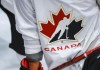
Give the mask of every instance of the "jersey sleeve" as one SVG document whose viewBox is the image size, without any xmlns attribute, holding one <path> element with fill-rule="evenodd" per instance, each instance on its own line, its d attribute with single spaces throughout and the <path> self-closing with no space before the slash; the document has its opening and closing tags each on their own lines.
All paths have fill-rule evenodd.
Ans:
<svg viewBox="0 0 100 70">
<path fill-rule="evenodd" d="M 21 33 L 24 40 L 25 52 L 28 59 L 34 61 L 38 61 L 42 59 L 42 53 L 41 46 L 38 33 L 38 29 L 36 20 L 36 16 L 35 12 L 34 7 L 31 2 L 31 0 L 15 0 L 14 8 L 15 12 L 16 24 L 16 28 L 19 33 Z"/>
<path fill-rule="evenodd" d="M 3 6 L 4 7 L 11 12 L 14 13 L 13 2 L 14 1 L 16 0 L 1 0 L 1 3 Z"/>
</svg>

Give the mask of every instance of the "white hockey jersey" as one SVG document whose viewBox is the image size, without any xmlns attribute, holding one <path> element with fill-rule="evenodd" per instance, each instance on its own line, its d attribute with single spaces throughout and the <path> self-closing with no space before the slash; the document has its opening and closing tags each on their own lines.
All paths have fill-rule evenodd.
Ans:
<svg viewBox="0 0 100 70">
<path fill-rule="evenodd" d="M 17 26 L 16 24 L 17 30 L 21 33 L 22 33 L 24 41 L 25 49 L 26 54 L 35 54 L 41 52 L 39 51 L 43 51 L 47 64 L 50 70 L 68 61 L 69 61 L 75 57 L 80 55 L 88 50 L 97 46 L 100 45 L 100 13 L 99 8 L 96 2 L 96 0 L 16 0 L 14 9 L 15 9 L 16 18 Z"/>
<path fill-rule="evenodd" d="M 14 0 L 1 0 L 1 4 L 8 10 L 13 13 L 14 13 L 14 11 L 13 4 Z"/>
<path fill-rule="evenodd" d="M 10 27 L 9 20 L 7 16 L 1 8 L 0 9 L 0 44 L 1 48 L 0 49 L 4 47 L 2 46 L 8 45 L 10 42 L 11 44 L 11 34 Z M 5 37 L 8 36 L 7 38 Z M 5 25 L 6 25 L 6 26 L 5 27 Z M 9 46 L 7 46 L 7 47 L 8 47 Z"/>
</svg>

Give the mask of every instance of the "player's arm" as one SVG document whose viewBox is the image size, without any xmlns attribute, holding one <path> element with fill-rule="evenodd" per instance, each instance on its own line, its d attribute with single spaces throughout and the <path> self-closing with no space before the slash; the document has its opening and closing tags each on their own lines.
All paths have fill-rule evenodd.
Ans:
<svg viewBox="0 0 100 70">
<path fill-rule="evenodd" d="M 43 53 L 42 52 L 40 43 L 39 38 L 37 25 L 36 21 L 36 17 L 34 7 L 32 4 L 31 0 L 15 0 L 14 8 L 15 12 L 16 24 L 16 28 L 19 33 L 21 33 L 24 40 L 25 51 L 27 60 L 29 61 L 29 68 L 30 66 L 31 70 L 34 70 L 38 68 L 39 64 L 39 62 L 42 58 Z"/>
<path fill-rule="evenodd" d="M 14 14 L 13 1 L 15 0 L 1 0 L 1 2 L 2 6 L 6 8 L 8 10 Z"/>
<path fill-rule="evenodd" d="M 38 70 L 39 66 L 39 62 L 29 62 L 29 66 L 30 70 Z"/>
</svg>

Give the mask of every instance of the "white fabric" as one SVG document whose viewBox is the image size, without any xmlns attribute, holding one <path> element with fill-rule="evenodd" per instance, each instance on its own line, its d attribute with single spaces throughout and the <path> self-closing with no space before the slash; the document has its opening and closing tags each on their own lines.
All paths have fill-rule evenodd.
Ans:
<svg viewBox="0 0 100 70">
<path fill-rule="evenodd" d="M 10 49 L 10 48 L 8 48 L 8 45 L 6 46 L 7 47 L 7 50 L 3 49 L 9 53 L 9 55 L 12 55 L 10 57 L 8 56 L 3 58 L 9 58 L 9 59 L 6 59 L 6 61 L 8 62 L 7 65 L 9 64 L 11 66 L 13 65 L 13 67 L 12 68 L 8 68 L 8 70 L 19 70 L 19 65 L 22 59 L 25 58 L 25 56 L 19 54 L 14 52 L 13 50 Z M 1 3 L 7 10 L 9 10 L 10 12 L 14 13 L 13 2 L 14 2 L 14 0 L 1 0 Z M 46 66 L 45 60 L 43 56 L 43 60 L 41 62 L 43 66 L 44 70 L 48 70 L 47 65 Z M 6 70 L 7 66 L 4 64 L 1 66 L 2 68 L 0 68 L 0 70 Z M 14 60 L 17 60 L 10 64 L 9 64 L 9 62 L 13 58 Z M 7 31 L 9 35 L 11 32 Z M 4 18 L 5 21 L 7 21 L 8 19 L 6 19 Z M 11 25 L 7 25 L 7 27 Z M 4 36 L 6 38 L 7 36 Z M 8 39 L 11 40 L 11 38 Z M 14 54 L 11 54 L 11 53 L 14 53 Z M 6 34 L 5 32 L 4 34 Z M 6 52 L 5 52 L 6 55 Z M 4 61 L 1 61 L 4 62 Z M 16 63 L 14 64 L 14 63 Z M 9 22 L 8 22 L 9 23 Z M 0 33 L 1 34 L 1 33 Z M 2 36 L 2 35 L 1 35 Z M 4 46 L 5 47 L 5 46 Z M 2 49 L 2 48 L 1 48 Z M 3 52 L 2 52 L 3 53 Z M 4 54 L 3 54 L 4 55 Z M 17 57 L 17 58 L 16 58 Z M 10 58 L 11 58 L 11 59 Z M 1 62 L 0 62 L 1 63 Z M 15 65 L 16 64 L 16 65 Z"/>
<path fill-rule="evenodd" d="M 46 61 L 49 68 L 49 70 L 50 70 L 59 65 L 64 63 L 64 62 L 68 61 L 73 58 L 85 52 L 91 48 L 93 48 L 99 45 L 100 44 L 99 42 L 95 42 L 93 46 L 91 46 L 95 39 L 98 39 L 98 37 L 100 33 L 100 19 L 99 15 L 100 13 L 99 8 L 96 2 L 96 0 L 52 0 L 16 0 L 14 8 L 15 10 L 16 19 L 17 25 L 16 24 L 17 30 L 21 33 L 22 33 L 25 45 L 25 52 L 28 54 L 34 54 L 43 50 Z M 82 20 L 82 22 L 81 26 L 83 27 L 78 33 L 74 35 L 75 39 L 74 41 L 67 38 L 63 40 L 57 40 L 51 43 L 50 44 L 50 40 L 52 40 L 55 34 L 61 30 L 61 35 L 60 33 L 58 39 L 60 39 L 62 32 L 63 34 L 64 29 L 68 30 L 69 29 L 65 27 L 61 27 L 62 22 L 66 24 L 67 25 L 69 25 L 68 21 L 69 22 L 71 23 L 72 19 L 73 20 L 75 19 L 76 22 L 80 22 L 78 21 Z M 54 29 L 52 27 L 54 26 L 51 26 L 56 24 L 56 22 L 59 24 L 57 28 L 57 25 L 56 28 L 50 37 L 50 30 Z M 70 66 L 71 68 L 71 70 L 75 70 L 78 66 L 83 66 L 81 65 L 76 63 L 74 69 L 74 65 Z M 59 15 L 56 21 L 54 19 L 59 13 L 62 9 L 63 13 L 60 17 Z M 63 14 L 67 16 L 67 17 L 64 16 L 58 23 L 57 21 Z M 70 70 L 69 67 L 66 67 L 66 70 Z M 70 14 L 69 20 L 66 19 L 68 19 L 68 14 Z M 63 48 L 63 49 L 59 51 L 58 48 Z M 46 27 L 48 23 L 48 27 L 46 29 Z M 79 70 L 83 69 L 79 67 Z M 64 49 L 67 47 L 69 49 Z M 41 27 L 44 26 L 45 28 Z M 52 29 L 49 29 L 50 27 Z M 44 32 L 41 31 L 44 30 Z M 47 30 L 48 28 L 48 31 L 45 30 Z M 81 45 L 78 44 L 80 43 Z M 74 49 L 73 47 L 74 45 Z M 54 17 L 53 16 L 54 14 Z M 46 33 L 48 34 L 45 34 Z"/>
<path fill-rule="evenodd" d="M 17 60 L 19 59 L 17 59 L 15 51 L 10 48 L 9 49 L 9 45 L 11 42 L 11 35 L 10 24 L 7 16 L 0 8 L 0 70 L 19 70 L 20 65 L 20 61 Z"/>
<path fill-rule="evenodd" d="M 1 45 L 2 44 L 9 43 L 7 44 L 11 43 L 11 34 L 9 21 L 6 14 L 0 9 L 0 39 L 3 41 L 0 41 Z M 6 38 L 4 37 L 8 36 L 8 38 Z M 3 17 L 2 18 L 2 16 L 3 16 Z M 6 26 L 5 27 L 5 25 L 6 25 Z M 3 42 L 4 42 L 5 43 L 3 43 Z"/>
<path fill-rule="evenodd" d="M 15 0 L 1 0 L 1 4 L 7 9 L 11 12 L 14 13 L 13 2 Z"/>
</svg>

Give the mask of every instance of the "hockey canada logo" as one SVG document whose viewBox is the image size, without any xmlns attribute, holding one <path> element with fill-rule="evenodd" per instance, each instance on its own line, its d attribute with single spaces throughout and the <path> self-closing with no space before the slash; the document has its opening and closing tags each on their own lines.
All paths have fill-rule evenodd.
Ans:
<svg viewBox="0 0 100 70">
<path fill-rule="evenodd" d="M 52 19 L 53 21 L 48 20 L 46 23 L 41 23 L 41 28 L 40 32 L 45 36 L 48 38 L 49 38 L 49 43 L 50 43 L 61 40 L 76 40 L 75 37 L 76 34 L 83 28 L 82 25 L 82 19 L 76 21 L 75 17 L 73 20 L 71 16 L 73 14 L 69 13 L 65 14 L 64 10 L 61 8 L 57 14 L 52 13 L 51 16 L 52 14 Z"/>
</svg>

